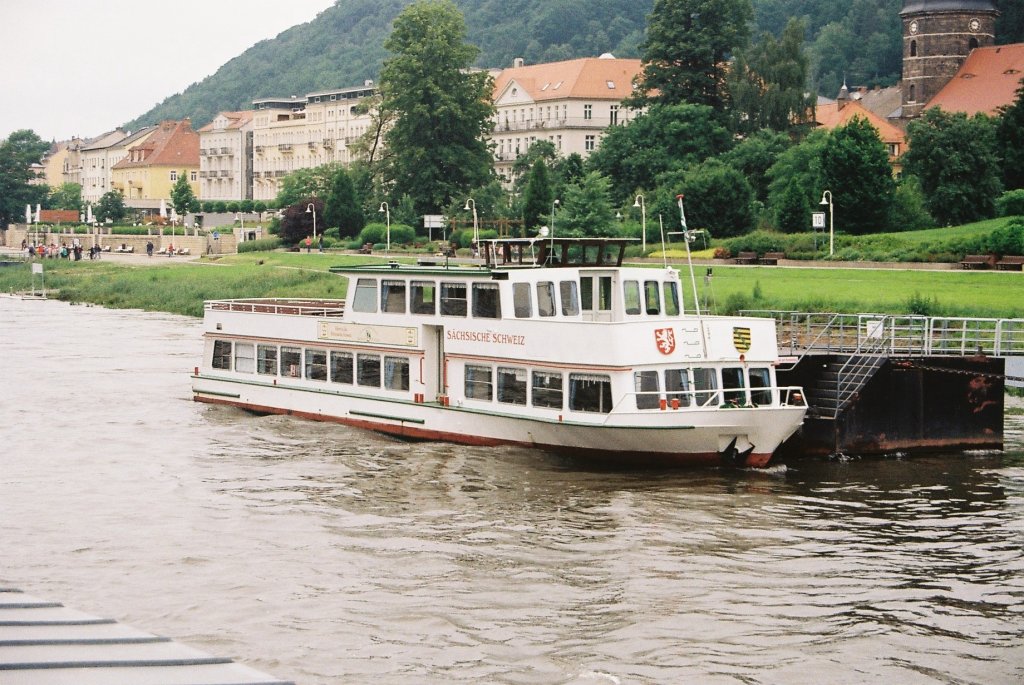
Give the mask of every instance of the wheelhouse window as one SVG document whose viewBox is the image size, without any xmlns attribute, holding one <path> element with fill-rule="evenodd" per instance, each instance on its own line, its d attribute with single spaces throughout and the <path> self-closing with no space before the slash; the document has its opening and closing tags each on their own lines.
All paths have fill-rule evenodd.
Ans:
<svg viewBox="0 0 1024 685">
<path fill-rule="evenodd" d="M 586 374 L 569 374 L 569 408 L 574 411 L 604 413 L 611 413 L 612 407 L 611 380 L 609 376 Z"/>
<path fill-rule="evenodd" d="M 410 370 L 409 359 L 405 357 L 400 357 L 384 356 L 384 388 L 391 390 L 396 390 L 405 391 L 409 390 L 410 384 Z"/>
<path fill-rule="evenodd" d="M 645 281 L 644 287 L 645 305 L 645 310 L 648 315 L 657 315 L 661 313 L 661 308 L 659 290 L 659 285 L 657 281 Z"/>
<path fill-rule="evenodd" d="M 257 345 L 257 373 L 267 375 L 278 375 L 278 347 L 269 345 Z"/>
<path fill-rule="evenodd" d="M 556 313 L 554 282 L 541 282 L 536 285 L 537 295 L 537 304 L 538 314 L 542 317 L 553 317 Z"/>
<path fill-rule="evenodd" d="M 412 281 L 411 286 L 411 309 L 414 314 L 421 314 L 432 315 L 436 314 L 437 300 L 436 286 L 434 282 L 428 281 Z"/>
<path fill-rule="evenodd" d="M 377 283 L 376 279 L 369 279 L 361 278 L 357 280 L 353 304 L 353 311 L 373 313 L 377 312 Z"/>
<path fill-rule="evenodd" d="M 581 306 L 584 311 L 607 311 L 611 310 L 612 292 L 612 281 L 610 275 L 596 278 L 585 277 L 580 280 L 581 297 Z"/>
<path fill-rule="evenodd" d="M 352 385 L 354 381 L 354 357 L 352 353 L 342 351 L 332 350 L 330 354 L 330 380 L 335 383 L 346 384 Z"/>
<path fill-rule="evenodd" d="M 499 288 L 497 283 L 473 283 L 473 316 L 477 318 L 490 318 L 501 319 L 501 314 L 499 292 Z"/>
<path fill-rule="evenodd" d="M 639 282 L 631 280 L 624 282 L 623 291 L 624 289 L 624 299 L 625 313 L 628 315 L 639 315 L 641 312 Z"/>
<path fill-rule="evenodd" d="M 520 368 L 498 367 L 497 376 L 498 387 L 497 392 L 497 398 L 499 402 L 521 405 L 525 405 L 527 401 L 527 373 L 525 369 Z"/>
<path fill-rule="evenodd" d="M 255 345 L 247 343 L 237 343 L 235 346 L 235 357 L 234 362 L 236 371 L 246 373 L 253 373 L 255 369 Z"/>
<path fill-rule="evenodd" d="M 771 377 L 769 368 L 760 367 L 762 368 L 751 368 L 748 370 L 751 401 L 754 405 L 769 405 L 773 402 L 771 387 Z"/>
<path fill-rule="evenodd" d="M 231 341 L 221 340 L 216 340 L 214 344 L 212 362 L 212 368 L 227 370 L 231 370 L 232 349 L 232 345 Z"/>
<path fill-rule="evenodd" d="M 326 350 L 318 349 L 305 349 L 305 377 L 310 380 L 327 381 L 327 354 Z"/>
<path fill-rule="evenodd" d="M 381 311 L 387 313 L 393 313 L 406 314 L 406 282 L 399 280 L 383 279 L 381 283 Z"/>
<path fill-rule="evenodd" d="M 663 285 L 664 306 L 665 314 L 669 316 L 678 316 L 680 313 L 680 304 L 677 283 L 670 281 L 666 281 Z"/>
<path fill-rule="evenodd" d="M 580 310 L 577 281 L 561 281 L 559 285 L 561 304 L 561 312 L 563 316 L 578 316 Z"/>
<path fill-rule="evenodd" d="M 715 369 L 709 368 L 692 368 L 694 393 L 695 401 L 698 406 L 718 405 L 717 376 Z"/>
<path fill-rule="evenodd" d="M 301 377 L 302 352 L 300 348 L 282 346 L 281 349 L 281 375 L 296 378 Z"/>
<path fill-rule="evenodd" d="M 746 404 L 746 395 L 745 388 L 746 386 L 744 368 L 740 367 L 728 367 L 722 369 L 722 385 L 724 392 L 724 398 L 726 404 L 742 406 Z"/>
<path fill-rule="evenodd" d="M 532 376 L 532 406 L 539 407 L 562 409 L 563 405 L 563 378 L 560 373 L 537 371 L 533 371 Z"/>
<path fill-rule="evenodd" d="M 651 370 L 645 371 L 638 371 L 634 373 L 634 383 L 636 394 L 635 396 L 637 409 L 653 409 L 658 408 L 660 404 L 659 385 L 659 375 L 657 371 Z"/>
<path fill-rule="evenodd" d="M 684 368 L 677 369 L 669 369 L 665 371 L 665 388 L 668 401 L 676 400 L 680 406 L 686 407 L 691 405 L 691 401 L 689 375 L 688 370 Z"/>
<path fill-rule="evenodd" d="M 467 399 L 485 400 L 490 401 L 492 397 L 493 390 L 492 385 L 492 371 L 491 367 L 472 365 L 465 366 L 465 395 Z"/>
<path fill-rule="evenodd" d="M 376 387 L 381 387 L 381 359 L 380 355 L 372 354 L 357 354 L 357 384 L 361 386 Z"/>
<path fill-rule="evenodd" d="M 463 283 L 450 283 L 442 282 L 441 287 L 441 314 L 445 316 L 458 316 L 465 317 L 467 314 L 467 286 Z"/>
<path fill-rule="evenodd" d="M 517 318 L 528 318 L 532 317 L 532 303 L 529 283 L 513 283 L 513 295 L 514 313 Z"/>
</svg>

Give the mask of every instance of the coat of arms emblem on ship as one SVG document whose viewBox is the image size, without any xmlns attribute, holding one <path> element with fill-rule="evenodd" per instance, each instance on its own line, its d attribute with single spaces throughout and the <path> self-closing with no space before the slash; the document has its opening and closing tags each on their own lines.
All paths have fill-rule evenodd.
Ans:
<svg viewBox="0 0 1024 685">
<path fill-rule="evenodd" d="M 673 329 L 669 328 L 657 329 L 654 332 L 656 345 L 659 351 L 664 355 L 670 355 L 675 349 L 676 344 Z"/>
<path fill-rule="evenodd" d="M 748 352 L 751 346 L 751 332 L 750 328 L 744 327 L 733 327 L 733 340 L 734 346 L 738 352 L 743 353 Z"/>
</svg>

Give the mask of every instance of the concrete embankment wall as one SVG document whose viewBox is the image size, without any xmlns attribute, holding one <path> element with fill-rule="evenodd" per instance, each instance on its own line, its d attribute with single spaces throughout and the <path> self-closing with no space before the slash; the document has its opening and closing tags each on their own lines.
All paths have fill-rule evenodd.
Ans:
<svg viewBox="0 0 1024 685">
<path fill-rule="evenodd" d="M 134 248 L 135 253 L 145 253 L 147 243 L 153 241 L 155 251 L 160 251 L 171 245 L 177 250 L 182 248 L 187 249 L 191 255 L 214 254 L 229 254 L 237 252 L 237 237 L 232 230 L 218 231 L 216 240 L 212 232 L 204 233 L 192 228 L 176 228 L 173 234 L 169 227 L 152 227 L 150 235 L 126 235 L 102 232 L 86 234 L 74 233 L 69 229 L 54 227 L 49 230 L 42 229 L 38 231 L 24 225 L 14 225 L 6 231 L 0 232 L 7 248 L 19 248 L 23 240 L 30 244 L 37 242 L 47 245 L 53 244 L 59 247 L 63 244 L 71 246 L 76 237 L 86 250 L 97 244 L 102 248 L 110 247 L 111 251 L 123 246 Z"/>
</svg>

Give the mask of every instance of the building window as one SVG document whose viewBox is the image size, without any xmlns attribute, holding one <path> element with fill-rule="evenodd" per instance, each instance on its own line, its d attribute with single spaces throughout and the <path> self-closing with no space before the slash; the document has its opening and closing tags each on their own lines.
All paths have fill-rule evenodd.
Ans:
<svg viewBox="0 0 1024 685">
<path fill-rule="evenodd" d="M 596 145 L 596 136 L 592 135 L 586 135 L 585 138 L 585 151 L 591 152 L 595 149 Z"/>
<path fill-rule="evenodd" d="M 172 182 L 176 182 L 177 180 L 177 171 L 175 170 L 171 170 L 170 173 L 170 181 Z"/>
<path fill-rule="evenodd" d="M 917 44 L 916 40 L 912 40 L 910 44 L 910 56 L 912 57 L 916 57 L 917 55 Z"/>
<path fill-rule="evenodd" d="M 915 91 L 916 93 L 915 85 L 911 84 L 909 88 L 908 102 L 916 102 Z"/>
<path fill-rule="evenodd" d="M 618 124 L 618 115 L 619 105 L 610 105 L 610 125 L 614 126 Z"/>
<path fill-rule="evenodd" d="M 593 116 L 593 106 L 590 104 L 584 104 L 584 120 L 591 120 Z"/>
<path fill-rule="evenodd" d="M 192 182 L 196 182 L 198 177 L 197 175 L 197 171 L 193 170 L 190 173 L 190 179 Z"/>
</svg>

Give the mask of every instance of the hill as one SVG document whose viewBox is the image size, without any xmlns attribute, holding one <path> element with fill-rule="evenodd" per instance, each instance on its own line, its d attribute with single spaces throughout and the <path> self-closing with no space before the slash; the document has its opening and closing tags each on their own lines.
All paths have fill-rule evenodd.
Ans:
<svg viewBox="0 0 1024 685">
<path fill-rule="evenodd" d="M 126 125 L 131 130 L 163 120 L 191 116 L 196 127 L 206 124 L 220 110 L 249 109 L 254 98 L 302 95 L 312 91 L 359 85 L 368 79 L 376 79 L 386 54 L 383 45 L 394 19 L 411 0 L 339 0 L 312 21 L 286 30 L 274 39 L 262 41 L 222 66 L 216 73 L 165 100 Z M 610 53 L 620 57 L 639 57 L 646 19 L 655 0 L 454 0 L 466 18 L 469 40 L 480 48 L 479 67 L 505 67 L 521 56 L 530 64 Z M 850 85 L 892 85 L 899 77 L 901 67 L 900 0 L 855 0 L 850 3 L 836 3 L 831 0 L 753 0 L 755 19 L 752 35 L 756 38 L 766 31 L 778 36 L 789 17 L 802 17 L 807 27 L 807 48 L 812 64 L 809 88 L 833 97 L 845 77 Z M 1024 41 L 1024 0 L 999 0 L 1004 31 L 998 42 Z"/>
</svg>

